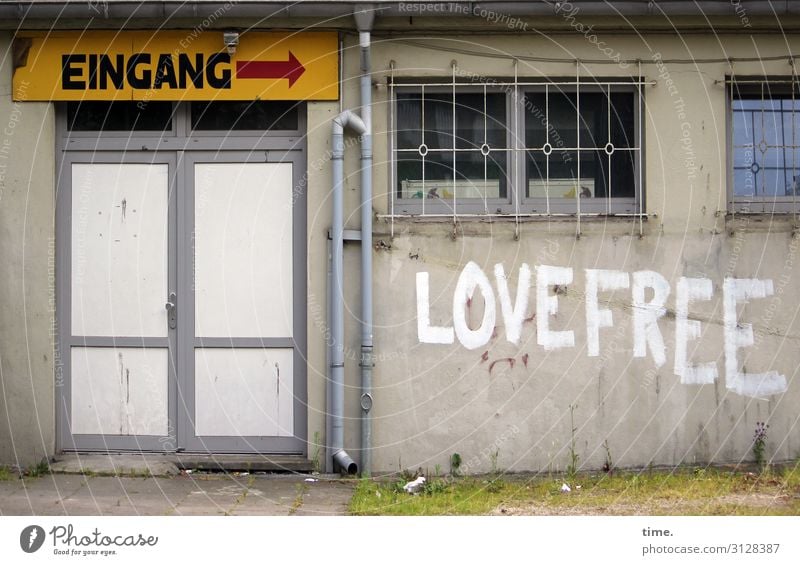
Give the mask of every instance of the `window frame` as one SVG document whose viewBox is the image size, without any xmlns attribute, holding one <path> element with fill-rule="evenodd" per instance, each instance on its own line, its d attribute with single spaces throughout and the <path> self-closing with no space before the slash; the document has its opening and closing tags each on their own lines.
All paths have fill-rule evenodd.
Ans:
<svg viewBox="0 0 800 565">
<path fill-rule="evenodd" d="M 644 79 L 631 76 L 576 80 L 575 78 L 525 79 L 488 78 L 481 83 L 458 81 L 447 78 L 392 77 L 389 82 L 389 124 L 388 149 L 390 165 L 389 184 L 389 216 L 422 218 L 442 216 L 483 219 L 490 217 L 549 216 L 645 216 L 644 174 L 645 164 L 645 144 L 642 120 L 644 115 Z M 470 201 L 457 201 L 454 208 L 452 201 L 399 198 L 396 153 L 397 144 L 398 94 L 411 93 L 452 93 L 455 87 L 457 93 L 471 92 L 502 93 L 506 99 L 507 180 L 508 194 L 507 199 L 491 199 Z M 580 199 L 580 207 L 577 199 L 528 197 L 526 187 L 528 180 L 526 174 L 527 152 L 525 142 L 527 112 L 525 107 L 517 111 L 526 92 L 545 91 L 546 87 L 555 88 L 560 92 L 605 92 L 610 88 L 612 92 L 625 92 L 633 95 L 633 122 L 634 147 L 630 150 L 639 154 L 634 163 L 634 197 L 605 197 Z"/>
<path fill-rule="evenodd" d="M 66 102 L 57 102 L 56 128 L 69 137 L 67 146 L 71 150 L 84 150 L 88 151 L 107 150 L 134 151 L 151 151 L 176 149 L 213 151 L 238 150 L 244 147 L 253 147 L 253 150 L 264 151 L 278 150 L 287 145 L 294 147 L 305 147 L 307 140 L 307 103 L 298 101 L 298 130 L 199 130 L 195 131 L 191 129 L 191 101 L 172 102 L 172 129 L 165 131 L 136 131 L 133 135 L 129 132 L 111 131 L 69 131 L 66 115 Z"/>
<path fill-rule="evenodd" d="M 515 207 L 516 192 L 514 188 L 513 129 L 507 126 L 513 119 L 512 110 L 507 92 L 501 88 L 496 86 L 458 83 L 459 93 L 500 93 L 505 95 L 506 148 L 501 151 L 507 154 L 506 175 L 507 196 L 503 198 L 472 199 L 456 202 L 455 211 L 452 203 L 442 199 L 418 199 L 406 198 L 402 199 L 397 197 L 397 162 L 395 158 L 397 147 L 397 127 L 390 127 L 389 144 L 392 189 L 390 196 L 394 203 L 395 213 L 400 208 L 400 215 L 440 215 L 484 214 L 486 209 L 502 210 L 506 214 Z M 397 124 L 397 93 L 408 93 L 453 94 L 452 86 L 442 86 L 437 82 L 435 86 L 426 86 L 421 87 L 399 84 L 393 89 L 391 110 L 392 114 L 392 124 Z"/>
<path fill-rule="evenodd" d="M 735 214 L 797 214 L 800 209 L 800 199 L 797 195 L 789 196 L 736 196 L 735 191 L 735 166 L 734 127 L 735 123 L 734 114 L 734 101 L 744 99 L 740 96 L 756 93 L 756 90 L 765 86 L 769 89 L 773 88 L 786 93 L 793 91 L 792 99 L 800 103 L 800 81 L 799 77 L 773 75 L 767 76 L 746 76 L 738 77 L 727 75 L 725 79 L 726 89 L 726 123 L 727 127 L 726 144 L 727 199 L 729 212 Z M 795 133 L 795 143 L 800 146 L 800 127 Z M 795 165 L 800 171 L 800 160 Z M 797 111 L 798 117 L 800 117 L 800 110 Z M 786 146 L 780 146 L 785 150 Z"/>
</svg>

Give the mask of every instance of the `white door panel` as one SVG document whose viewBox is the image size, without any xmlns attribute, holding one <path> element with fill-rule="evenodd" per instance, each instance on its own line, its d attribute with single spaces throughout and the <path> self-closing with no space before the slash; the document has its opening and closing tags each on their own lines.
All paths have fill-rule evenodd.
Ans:
<svg viewBox="0 0 800 565">
<path fill-rule="evenodd" d="M 166 436 L 168 432 L 168 349 L 162 348 L 71 347 L 72 397 L 71 424 L 72 434 L 137 435 Z"/>
<path fill-rule="evenodd" d="M 293 350 L 245 348 L 234 349 L 198 348 L 195 352 L 195 382 L 196 432 L 198 436 L 291 436 L 293 428 Z"/>
<path fill-rule="evenodd" d="M 166 337 L 168 332 L 164 306 L 167 296 L 168 273 L 167 260 L 169 175 L 167 164 L 90 164 L 76 163 L 72 165 L 71 302 L 71 323 L 73 335 L 92 336 L 133 336 Z"/>
<path fill-rule="evenodd" d="M 195 168 L 195 231 L 194 236 L 195 330 L 197 337 L 291 337 L 293 320 L 292 221 L 292 163 L 196 163 Z"/>
</svg>

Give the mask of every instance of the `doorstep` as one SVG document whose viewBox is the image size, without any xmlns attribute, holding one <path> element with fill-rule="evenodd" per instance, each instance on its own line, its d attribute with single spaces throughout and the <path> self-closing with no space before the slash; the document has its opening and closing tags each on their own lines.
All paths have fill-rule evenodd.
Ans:
<svg viewBox="0 0 800 565">
<path fill-rule="evenodd" d="M 228 471 L 244 471 L 278 473 L 310 473 L 313 469 L 313 463 L 303 456 L 283 455 L 256 455 L 252 454 L 240 455 L 227 454 L 221 455 L 201 454 L 103 453 L 63 453 L 56 456 L 50 466 L 52 473 L 96 475 L 103 476 L 144 476 L 165 477 L 178 475 L 182 469 L 190 470 L 223 472 Z"/>
</svg>

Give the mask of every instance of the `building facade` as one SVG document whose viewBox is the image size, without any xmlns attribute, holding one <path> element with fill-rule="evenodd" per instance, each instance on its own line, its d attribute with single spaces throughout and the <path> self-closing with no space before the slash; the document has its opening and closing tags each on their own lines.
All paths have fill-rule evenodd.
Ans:
<svg viewBox="0 0 800 565">
<path fill-rule="evenodd" d="M 798 423 L 798 211 L 800 113 L 795 58 L 800 46 L 794 2 L 628 2 L 622 9 L 603 2 L 355 3 L 342 2 L 109 3 L 4 2 L 0 80 L 0 221 L 5 284 L 0 286 L 1 462 L 24 467 L 66 451 L 140 451 L 298 455 L 331 470 L 379 472 L 442 466 L 458 452 L 464 472 L 564 470 L 574 449 L 582 467 L 728 463 L 749 460 L 756 422 L 769 422 L 768 453 L 776 461 L 800 455 Z"/>
</svg>

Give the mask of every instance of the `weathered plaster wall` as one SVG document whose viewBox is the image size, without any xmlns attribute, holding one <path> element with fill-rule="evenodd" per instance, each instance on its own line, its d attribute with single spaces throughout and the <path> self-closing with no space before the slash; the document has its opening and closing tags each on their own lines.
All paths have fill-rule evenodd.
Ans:
<svg viewBox="0 0 800 565">
<path fill-rule="evenodd" d="M 54 451 L 54 376 L 52 331 L 54 315 L 54 241 L 53 237 L 54 199 L 54 119 L 51 105 L 44 103 L 13 103 L 11 94 L 12 60 L 10 54 L 11 33 L 1 33 L 0 38 L 0 53 L 6 54 L 0 59 L 0 263 L 4 277 L 0 289 L 0 446 L 0 464 L 26 466 L 38 463 Z"/>
<path fill-rule="evenodd" d="M 658 83 L 645 91 L 645 180 L 647 220 L 641 226 L 631 218 L 582 220 L 579 238 L 576 219 L 522 221 L 516 241 L 514 221 L 459 222 L 454 229 L 451 221 L 390 220 L 375 216 L 375 348 L 374 469 L 386 471 L 440 465 L 446 470 L 451 453 L 459 452 L 469 472 L 490 471 L 495 451 L 497 467 L 515 470 L 565 469 L 572 425 L 581 465 L 597 469 L 605 463 L 607 445 L 615 465 L 632 465 L 725 462 L 751 459 L 750 446 L 756 421 L 770 421 L 768 451 L 776 460 L 800 456 L 797 407 L 800 392 L 795 375 L 800 358 L 797 348 L 800 326 L 797 318 L 798 240 L 793 216 L 765 218 L 726 215 L 726 92 L 718 82 L 731 72 L 726 63 L 651 64 L 657 52 L 665 59 L 767 57 L 800 51 L 800 38 L 762 35 L 755 39 L 739 34 L 602 36 L 622 59 L 642 59 L 642 76 Z M 520 265 L 527 263 L 534 272 L 528 290 L 530 296 L 519 345 L 508 343 L 499 301 L 495 334 L 486 345 L 470 351 L 456 339 L 452 345 L 420 343 L 417 326 L 417 272 L 429 272 L 431 324 L 453 326 L 453 293 L 460 274 L 470 260 L 484 270 L 496 297 L 495 264 L 503 264 L 514 302 Z M 514 76 L 512 59 L 486 58 L 414 46 L 402 38 L 376 39 L 373 47 L 375 154 L 375 213 L 389 212 L 388 126 L 386 76 L 393 60 L 396 76 L 449 76 L 453 59 L 460 72 L 485 77 Z M 667 278 L 671 291 L 659 326 L 666 348 L 666 362 L 658 368 L 649 352 L 646 358 L 633 357 L 631 290 L 599 293 L 599 305 L 612 311 L 614 327 L 601 329 L 599 356 L 588 357 L 584 269 L 653 270 Z M 723 318 L 723 281 L 725 277 L 772 279 L 774 295 L 738 307 L 739 324 L 753 324 L 755 346 L 738 351 L 739 369 L 752 373 L 776 371 L 786 377 L 787 391 L 757 399 L 736 393 L 726 377 Z M 577 33 L 544 37 L 532 33 L 515 37 L 468 36 L 424 41 L 441 47 L 540 57 L 603 59 L 604 55 Z M 677 282 L 682 277 L 710 278 L 714 296 L 689 306 L 689 319 L 701 321 L 702 337 L 688 342 L 689 363 L 715 362 L 718 376 L 712 385 L 682 384 L 675 372 Z M 574 330 L 575 347 L 548 351 L 537 343 L 536 272 L 537 265 L 572 267 L 575 280 L 559 293 L 559 313 L 550 319 L 552 330 Z M 348 443 L 357 443 L 358 361 L 347 360 Z M 518 62 L 520 77 L 575 76 L 575 63 Z M 358 229 L 357 146 L 348 155 L 348 227 Z M 357 65 L 357 51 L 348 39 L 345 60 L 344 107 L 358 106 L 357 80 L 351 77 Z M 786 59 L 759 63 L 735 63 L 735 74 L 790 74 Z M 581 75 L 636 76 L 637 66 L 612 64 L 581 65 Z M 482 299 L 477 291 L 467 313 L 471 329 L 479 327 L 483 313 Z M 348 285 L 357 285 L 357 271 L 347 269 Z M 356 325 L 347 326 L 348 340 L 357 341 Z M 358 315 L 358 302 L 354 295 L 349 310 Z M 309 343 L 320 340 L 310 328 Z M 667 88 L 665 70 L 675 85 Z M 322 193 L 328 184 L 310 189 Z"/>
</svg>

